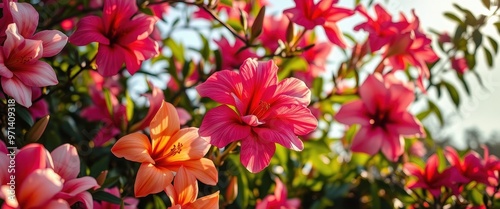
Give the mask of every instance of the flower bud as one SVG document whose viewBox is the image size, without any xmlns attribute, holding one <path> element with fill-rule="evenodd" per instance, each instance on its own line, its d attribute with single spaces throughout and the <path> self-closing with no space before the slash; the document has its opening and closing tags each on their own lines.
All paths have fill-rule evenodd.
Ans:
<svg viewBox="0 0 500 209">
<path fill-rule="evenodd" d="M 44 132 L 49 121 L 50 116 L 48 115 L 47 115 L 43 117 L 34 124 L 26 134 L 25 137 L 26 142 L 29 143 L 38 141 L 38 140 Z"/>
<path fill-rule="evenodd" d="M 232 176 L 234 177 L 231 177 L 228 187 L 226 189 L 226 196 L 225 198 L 227 203 L 230 204 L 235 200 L 238 194 L 238 180 L 236 176 Z"/>
</svg>

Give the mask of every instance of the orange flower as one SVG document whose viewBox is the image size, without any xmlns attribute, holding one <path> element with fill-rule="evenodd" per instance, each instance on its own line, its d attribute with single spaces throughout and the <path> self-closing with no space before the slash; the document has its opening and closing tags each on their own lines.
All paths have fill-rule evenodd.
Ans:
<svg viewBox="0 0 500 209">
<path fill-rule="evenodd" d="M 193 127 L 189 128 L 180 129 L 180 125 L 178 115 L 174 106 L 164 101 L 150 124 L 151 143 L 146 135 L 138 132 L 127 135 L 118 140 L 111 150 L 114 155 L 118 157 L 123 157 L 128 160 L 142 163 L 137 173 L 136 179 L 134 187 L 136 197 L 141 197 L 160 192 L 170 185 L 173 179 L 173 172 L 177 172 L 182 165 L 187 172 L 193 175 L 199 180 L 206 184 L 215 185 L 218 179 L 217 172 L 214 164 L 211 160 L 202 157 L 207 153 L 210 146 L 207 141 L 198 135 L 198 129 Z"/>
<path fill-rule="evenodd" d="M 174 181 L 174 185 L 168 185 L 165 189 L 166 194 L 168 195 L 171 201 L 172 205 L 169 209 L 178 209 L 185 208 L 183 209 L 198 208 L 219 208 L 219 191 L 207 196 L 196 199 L 198 195 L 198 187 L 196 179 L 193 175 L 188 173 L 186 169 L 182 165 L 178 170 Z"/>
</svg>

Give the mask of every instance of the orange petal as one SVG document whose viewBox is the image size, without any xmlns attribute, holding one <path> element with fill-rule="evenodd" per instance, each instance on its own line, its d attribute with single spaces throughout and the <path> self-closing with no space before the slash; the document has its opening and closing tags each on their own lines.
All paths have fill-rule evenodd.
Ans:
<svg viewBox="0 0 500 209">
<path fill-rule="evenodd" d="M 201 138 L 198 134 L 198 128 L 184 128 L 175 133 L 175 135 L 169 140 L 173 142 L 167 150 L 174 150 L 178 149 L 181 152 L 175 153 L 168 153 L 173 156 L 164 159 L 169 162 L 181 161 L 194 160 L 202 158 L 208 151 L 210 145 L 205 139 Z M 176 146 L 175 148 L 172 146 Z"/>
<path fill-rule="evenodd" d="M 152 141 L 152 145 L 154 152 L 155 152 L 162 146 L 158 144 L 160 143 L 166 144 L 165 140 L 159 140 L 164 136 L 171 136 L 180 129 L 180 125 L 178 116 L 177 112 L 175 108 L 172 104 L 163 101 L 161 107 L 155 115 L 150 124 L 150 128 Z"/>
<path fill-rule="evenodd" d="M 140 167 L 137 174 L 135 184 L 134 186 L 135 190 L 135 197 L 143 197 L 152 194 L 157 193 L 165 189 L 172 182 L 173 176 L 173 172 L 165 168 L 160 167 L 156 167 L 152 164 L 148 163 L 143 163 Z"/>
<path fill-rule="evenodd" d="M 178 171 L 175 177 L 174 182 L 174 187 L 177 193 L 177 204 L 185 205 L 187 204 L 195 201 L 197 197 L 198 193 L 198 185 L 195 176 L 190 173 L 182 166 L 181 166 Z"/>
<path fill-rule="evenodd" d="M 177 205 L 178 195 L 176 191 L 175 190 L 174 186 L 171 184 L 169 184 L 164 190 L 165 192 L 169 198 L 171 202 L 171 203 L 173 206 L 169 208 L 172 208 L 174 205 Z"/>
<path fill-rule="evenodd" d="M 198 160 L 192 160 L 180 162 L 172 162 L 167 165 L 164 166 L 167 168 L 175 171 L 177 170 L 182 166 L 184 166 L 187 171 L 192 174 L 199 180 L 204 183 L 210 185 L 216 185 L 216 184 L 218 180 L 218 173 L 213 162 L 213 161 L 210 160 L 206 158 L 202 158 Z"/>
<path fill-rule="evenodd" d="M 154 160 L 150 156 L 151 149 L 151 145 L 149 141 L 147 136 L 141 133 L 137 132 L 135 133 L 129 134 L 119 139 L 114 145 L 111 150 L 114 155 L 119 158 L 123 157 L 128 160 L 143 163 L 148 162 L 154 164 Z"/>
<path fill-rule="evenodd" d="M 202 197 L 198 199 L 190 205 L 192 209 L 193 208 L 197 209 L 208 208 L 219 208 L 219 191 L 216 192 L 210 195 Z"/>
</svg>

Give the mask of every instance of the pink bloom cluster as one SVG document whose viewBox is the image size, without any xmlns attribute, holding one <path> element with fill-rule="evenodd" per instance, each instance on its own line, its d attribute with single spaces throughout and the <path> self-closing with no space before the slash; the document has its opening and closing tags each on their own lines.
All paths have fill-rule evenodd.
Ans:
<svg viewBox="0 0 500 209">
<path fill-rule="evenodd" d="M 109 0 L 104 2 L 103 13 L 102 17 L 90 15 L 83 18 L 78 22 L 76 30 L 69 40 L 73 44 L 80 46 L 88 45 L 92 42 L 99 42 L 98 51 L 96 57 L 97 69 L 100 74 L 104 76 L 109 76 L 116 75 L 121 69 L 124 62 L 129 73 L 133 74 L 139 70 L 142 61 L 146 60 L 155 56 L 159 53 L 158 45 L 153 39 L 149 37 L 153 31 L 156 20 L 155 18 L 138 12 L 138 8 L 134 0 Z"/>
<path fill-rule="evenodd" d="M 0 145 L 0 164 L 2 168 L 7 168 L 11 159 L 15 158 L 15 178 L 13 179 L 7 169 L 2 169 L 0 172 L 1 189 L 0 198 L 5 201 L 2 208 L 68 208 L 78 202 L 87 208 L 92 208 L 92 197 L 87 190 L 100 188 L 95 179 L 89 176 L 77 178 L 80 172 L 80 161 L 77 150 L 74 146 L 68 144 L 64 144 L 56 148 L 50 154 L 42 144 L 30 144 L 17 151 L 13 157 L 6 154 L 12 154 L 13 149 L 8 151 L 3 142 Z M 15 199 L 11 194 L 9 189 L 15 186 Z"/>
<path fill-rule="evenodd" d="M 275 151 L 275 142 L 292 150 L 303 150 L 303 143 L 296 135 L 306 135 L 317 127 L 317 120 L 306 106 L 310 103 L 310 91 L 303 82 L 295 78 L 288 78 L 279 82 L 277 76 L 278 68 L 273 61 L 259 62 L 254 59 L 247 59 L 240 68 L 239 72 L 228 70 L 219 71 L 210 76 L 206 82 L 195 87 L 202 97 L 208 97 L 224 105 L 213 108 L 206 113 L 199 130 L 200 136 L 208 137 L 211 144 L 221 148 L 232 142 L 241 141 L 241 151 L 240 159 L 244 166 L 251 172 L 259 172 L 268 166 Z"/>
<path fill-rule="evenodd" d="M 38 13 L 29 3 L 21 3 L 5 0 L 3 3 L 3 15 L 0 21 L 0 80 L 4 93 L 14 98 L 20 104 L 26 107 L 32 106 L 33 89 L 47 86 L 56 85 L 58 82 L 56 75 L 52 67 L 47 63 L 39 60 L 42 58 L 55 56 L 63 49 L 67 41 L 67 36 L 56 30 L 45 30 L 35 33 L 38 23 Z"/>
<path fill-rule="evenodd" d="M 300 199 L 297 198 L 287 199 L 288 193 L 286 186 L 286 185 L 283 184 L 279 178 L 275 178 L 276 185 L 275 186 L 274 194 L 266 196 L 262 201 L 257 203 L 256 208 L 257 209 L 281 208 L 292 209 L 296 209 L 300 208 Z"/>
<path fill-rule="evenodd" d="M 391 16 L 380 4 L 375 5 L 376 18 L 372 18 L 368 13 L 365 8 L 361 5 L 355 9 L 368 19 L 367 21 L 354 27 L 355 30 L 363 30 L 369 33 L 368 40 L 371 52 L 375 52 L 379 50 L 383 50 L 383 55 L 386 60 L 386 65 L 390 66 L 395 70 L 404 70 L 410 65 L 415 66 L 419 72 L 419 80 L 417 83 L 420 89 L 424 90 L 422 82 L 422 78 L 429 78 L 430 74 L 427 64 L 436 61 L 438 58 L 431 47 L 431 40 L 421 31 L 418 17 L 413 13 L 413 21 L 409 21 L 402 13 L 399 21 L 393 21 Z"/>
<path fill-rule="evenodd" d="M 347 125 L 359 124 L 361 127 L 352 141 L 351 150 L 355 152 L 363 152 L 372 155 L 376 154 L 380 150 L 390 161 L 397 161 L 404 151 L 404 141 L 402 136 L 423 135 L 424 133 L 422 125 L 412 114 L 407 111 L 408 106 L 414 101 L 413 88 L 403 84 L 390 73 L 384 78 L 377 73 L 369 76 L 359 88 L 360 99 L 344 104 L 335 116 L 336 120 Z"/>
</svg>

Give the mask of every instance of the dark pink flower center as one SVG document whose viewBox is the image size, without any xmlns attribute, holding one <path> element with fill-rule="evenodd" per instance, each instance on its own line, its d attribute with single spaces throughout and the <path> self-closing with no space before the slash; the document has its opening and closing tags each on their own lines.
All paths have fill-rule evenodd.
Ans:
<svg viewBox="0 0 500 209">
<path fill-rule="evenodd" d="M 270 108 L 270 104 L 264 101 L 259 101 L 259 103 L 257 107 L 249 114 L 254 115 L 258 118 L 261 119 L 262 119 L 265 114 Z"/>
<path fill-rule="evenodd" d="M 375 127 L 379 127 L 383 128 L 388 122 L 388 115 L 387 111 L 377 111 L 377 113 L 373 115 L 369 121 L 370 124 Z"/>
</svg>

